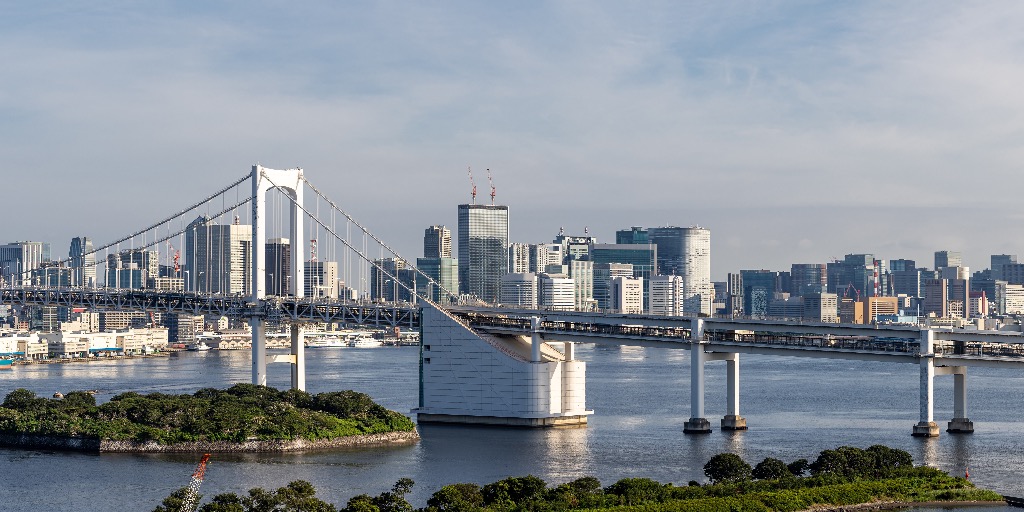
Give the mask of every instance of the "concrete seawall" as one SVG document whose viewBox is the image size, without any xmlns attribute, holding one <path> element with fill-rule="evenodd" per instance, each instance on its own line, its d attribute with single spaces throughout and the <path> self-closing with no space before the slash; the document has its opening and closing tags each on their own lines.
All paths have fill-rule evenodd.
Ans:
<svg viewBox="0 0 1024 512">
<path fill-rule="evenodd" d="M 238 453 L 311 451 L 344 447 L 413 444 L 420 439 L 417 431 L 370 434 L 312 441 L 301 439 L 295 440 L 247 441 L 239 443 L 226 441 L 181 443 L 170 445 L 162 445 L 152 442 L 118 441 L 69 437 L 23 434 L 0 434 L 0 446 L 31 449 L 42 449 L 99 453 L 181 453 L 234 452 Z"/>
</svg>

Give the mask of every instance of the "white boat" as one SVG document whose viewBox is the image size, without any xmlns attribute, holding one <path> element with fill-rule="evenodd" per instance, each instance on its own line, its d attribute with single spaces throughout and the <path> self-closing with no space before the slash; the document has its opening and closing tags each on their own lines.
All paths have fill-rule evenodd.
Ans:
<svg viewBox="0 0 1024 512">
<path fill-rule="evenodd" d="M 338 348 L 347 346 L 342 340 L 334 336 L 325 337 L 308 340 L 306 342 L 306 347 L 311 348 Z"/>
<path fill-rule="evenodd" d="M 349 346 L 355 348 L 370 348 L 379 347 L 384 344 L 380 341 L 365 333 L 356 337 L 349 341 Z"/>
<path fill-rule="evenodd" d="M 212 348 L 204 342 L 206 341 L 199 341 L 195 343 L 188 346 L 187 349 L 189 351 L 208 351 Z"/>
</svg>

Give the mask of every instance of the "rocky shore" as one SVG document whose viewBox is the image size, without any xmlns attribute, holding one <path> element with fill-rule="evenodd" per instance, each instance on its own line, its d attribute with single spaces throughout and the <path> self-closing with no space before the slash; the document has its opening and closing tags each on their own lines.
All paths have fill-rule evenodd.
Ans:
<svg viewBox="0 0 1024 512">
<path fill-rule="evenodd" d="M 395 432 L 360 435 L 310 441 L 305 439 L 232 442 L 227 441 L 182 443 L 163 445 L 153 442 L 119 441 L 84 438 L 23 434 L 0 434 L 0 446 L 30 449 L 40 449 L 97 453 L 232 453 L 286 452 L 311 451 L 347 447 L 414 444 L 421 438 L 416 430 L 409 432 Z"/>
</svg>

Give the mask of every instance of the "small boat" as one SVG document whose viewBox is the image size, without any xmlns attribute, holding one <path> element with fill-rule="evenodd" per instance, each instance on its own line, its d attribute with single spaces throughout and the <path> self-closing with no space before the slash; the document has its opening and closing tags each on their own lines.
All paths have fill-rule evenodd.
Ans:
<svg viewBox="0 0 1024 512">
<path fill-rule="evenodd" d="M 195 343 L 188 346 L 187 351 L 208 351 L 212 348 L 203 341 L 199 341 Z"/>
<path fill-rule="evenodd" d="M 355 348 L 371 348 L 383 346 L 382 342 L 364 333 L 349 341 L 349 346 Z"/>
<path fill-rule="evenodd" d="M 12 360 L 8 359 L 0 359 L 0 370 L 8 370 L 12 369 Z"/>
</svg>

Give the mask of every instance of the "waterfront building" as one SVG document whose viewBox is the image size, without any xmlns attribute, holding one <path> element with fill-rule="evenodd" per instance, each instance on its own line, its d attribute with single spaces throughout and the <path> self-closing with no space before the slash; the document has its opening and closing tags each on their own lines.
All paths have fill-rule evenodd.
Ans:
<svg viewBox="0 0 1024 512">
<path fill-rule="evenodd" d="M 791 265 L 789 292 L 793 295 L 800 296 L 815 293 L 824 293 L 827 289 L 827 268 L 825 264 L 811 263 L 801 264 L 795 263 Z"/>
<path fill-rule="evenodd" d="M 439 284 L 440 288 L 432 284 L 421 276 L 416 280 L 418 293 L 437 303 L 447 304 L 451 299 L 451 295 L 458 295 L 458 261 L 453 258 L 447 257 L 445 258 L 417 258 L 416 265 L 418 269 Z"/>
<path fill-rule="evenodd" d="M 96 262 L 92 240 L 86 237 L 74 237 L 71 242 L 69 250 L 70 267 L 72 270 L 72 286 L 85 287 L 91 288 L 96 286 Z"/>
<path fill-rule="evenodd" d="M 269 296 L 283 296 L 292 295 L 292 271 L 291 266 L 292 250 L 289 238 L 274 238 L 268 240 L 265 246 L 265 293 Z"/>
<path fill-rule="evenodd" d="M 527 309 L 537 309 L 538 303 L 538 276 L 534 273 L 530 272 L 528 273 L 513 273 L 507 274 L 501 278 L 500 299 L 500 303 L 504 305 L 519 307 Z"/>
<path fill-rule="evenodd" d="M 3 283 L 9 285 L 13 282 L 14 285 L 29 285 L 31 281 L 31 273 L 44 262 L 50 260 L 49 243 L 26 241 L 19 241 L 4 245 L 0 245 L 0 275 L 3 279 Z"/>
<path fill-rule="evenodd" d="M 672 275 L 659 275 L 651 278 L 650 287 L 650 314 L 656 315 L 679 316 L 684 315 L 683 293 L 683 280 L 682 276 Z"/>
<path fill-rule="evenodd" d="M 538 300 L 539 306 L 544 309 L 560 311 L 571 311 L 575 309 L 575 287 L 574 280 L 566 274 L 556 274 L 542 273 L 537 276 Z"/>
<path fill-rule="evenodd" d="M 500 278 L 508 272 L 508 206 L 464 204 L 458 206 L 458 258 L 460 291 L 488 302 L 496 302 L 499 298 Z"/>
<path fill-rule="evenodd" d="M 644 279 L 639 277 L 620 277 L 611 278 L 610 301 L 610 312 L 626 314 L 640 314 L 644 312 L 643 302 L 644 290 Z"/>
<path fill-rule="evenodd" d="M 820 293 L 808 293 L 803 296 L 803 309 L 802 318 L 807 321 L 827 323 L 835 323 L 839 322 L 838 309 L 838 296 L 833 293 L 822 292 Z"/>
<path fill-rule="evenodd" d="M 961 252 L 944 250 L 945 251 L 936 251 L 934 254 L 935 269 L 939 270 L 946 267 L 959 267 L 963 265 Z"/>
<path fill-rule="evenodd" d="M 425 229 L 424 236 L 424 249 L 423 254 L 425 258 L 452 258 L 451 241 L 451 230 L 442 225 L 434 225 Z"/>
<path fill-rule="evenodd" d="M 338 263 L 334 261 L 306 261 L 304 264 L 304 296 L 315 299 L 324 298 L 329 298 L 334 299 L 338 298 Z"/>
<path fill-rule="evenodd" d="M 201 216 L 188 225 L 185 231 L 186 246 L 185 250 L 187 281 L 190 281 L 190 291 L 202 293 L 247 294 L 251 292 L 251 274 L 252 226 L 239 224 L 221 225 L 210 224 L 211 218 Z"/>
<path fill-rule="evenodd" d="M 594 263 L 593 272 L 593 296 L 600 311 L 608 311 L 611 307 L 611 280 L 615 277 L 633 277 L 633 268 L 631 264 L 625 263 Z"/>
</svg>

